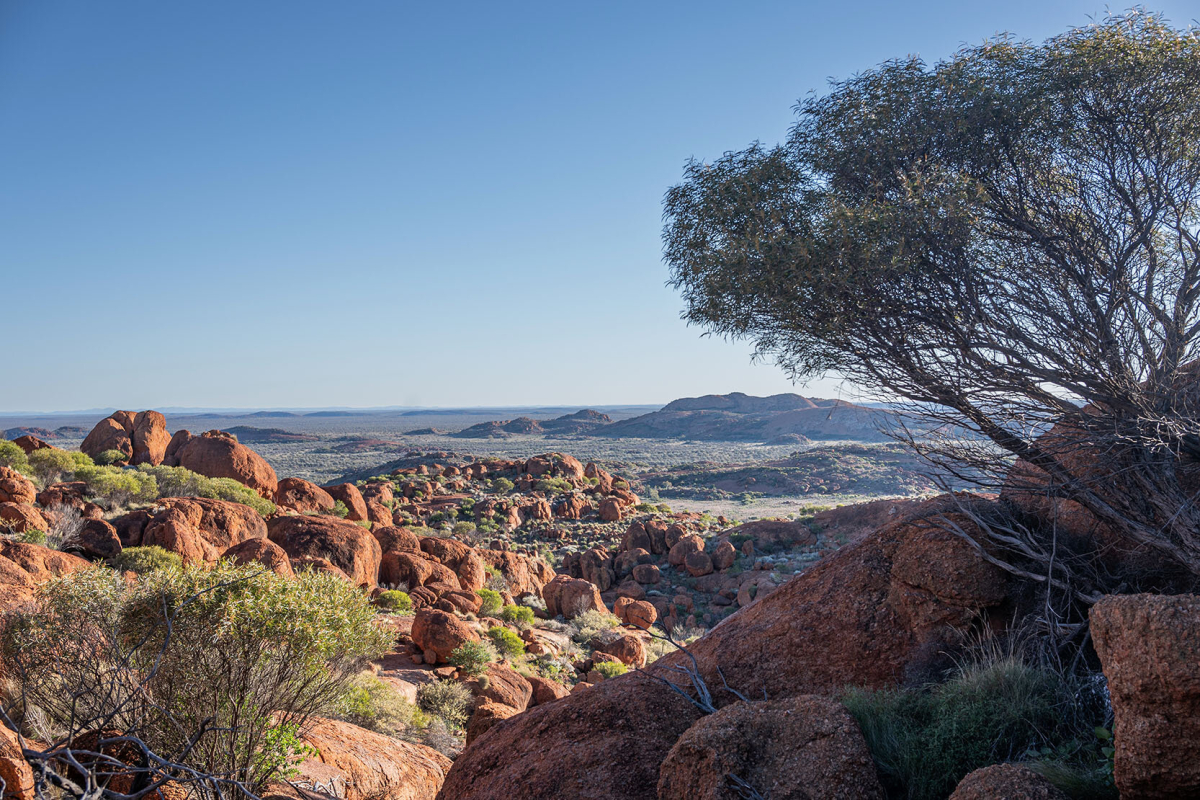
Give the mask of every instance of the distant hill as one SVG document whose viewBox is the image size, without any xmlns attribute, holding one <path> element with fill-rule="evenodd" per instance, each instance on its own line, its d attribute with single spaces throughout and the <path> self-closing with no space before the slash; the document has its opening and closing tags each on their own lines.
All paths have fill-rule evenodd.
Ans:
<svg viewBox="0 0 1200 800">
<path fill-rule="evenodd" d="M 227 432 L 234 434 L 241 443 L 294 443 L 318 441 L 319 437 L 311 435 L 298 433 L 276 428 L 261 428 L 246 426 L 236 426 L 227 428 Z"/>
<path fill-rule="evenodd" d="M 528 417 L 519 417 L 512 420 L 492 421 L 476 424 L 451 435 L 457 438 L 498 438 L 513 435 L 520 435 L 541 434 L 546 432 L 538 421 Z"/>
<path fill-rule="evenodd" d="M 612 418 L 606 414 L 590 409 L 586 409 L 553 419 L 540 421 L 540 425 L 546 432 L 559 435 L 580 434 L 586 434 L 590 433 L 600 426 L 612 424 Z"/>
<path fill-rule="evenodd" d="M 794 394 L 781 394 L 768 397 L 755 397 L 740 393 L 677 399 L 660 410 L 600 427 L 592 433 L 597 436 L 631 438 L 662 438 L 719 441 L 751 441 L 781 443 L 801 443 L 805 440 L 833 440 L 880 441 L 886 439 L 879 431 L 885 412 L 839 400 L 807 398 Z"/>
</svg>

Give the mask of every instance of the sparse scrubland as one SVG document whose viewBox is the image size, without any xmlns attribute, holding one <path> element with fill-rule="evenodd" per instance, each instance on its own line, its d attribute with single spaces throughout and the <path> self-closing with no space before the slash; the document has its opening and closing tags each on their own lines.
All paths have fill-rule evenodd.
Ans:
<svg viewBox="0 0 1200 800">
<path fill-rule="evenodd" d="M 325 431 L 315 443 L 244 427 L 268 458 L 227 431 L 169 431 L 161 413 L 119 411 L 96 423 L 75 450 L 25 433 L 0 445 L 0 772 L 6 799 L 167 800 L 198 797 L 490 800 L 494 798 L 1189 798 L 1200 792 L 1200 447 L 1200 242 L 1200 37 L 1143 12 L 1108 18 L 1039 44 L 1000 37 L 930 66 L 914 58 L 883 63 L 802 101 L 787 141 L 692 163 L 666 198 L 665 257 L 693 324 L 749 341 L 798 379 L 833 369 L 891 404 L 891 445 L 863 432 L 880 410 L 791 396 L 685 398 L 660 411 L 613 420 L 598 413 L 471 421 L 453 439 L 477 449 L 398 448 L 385 430 Z M 788 518 L 752 519 L 684 510 L 687 500 L 751 505 L 760 497 L 805 499 Z M 821 501 L 847 493 L 890 496 L 836 508 Z M 629 431 L 657 442 L 649 454 L 631 456 Z M 839 444 L 813 440 L 830 418 L 839 424 Z M 444 443 L 449 437 L 425 430 L 404 440 Z"/>
</svg>

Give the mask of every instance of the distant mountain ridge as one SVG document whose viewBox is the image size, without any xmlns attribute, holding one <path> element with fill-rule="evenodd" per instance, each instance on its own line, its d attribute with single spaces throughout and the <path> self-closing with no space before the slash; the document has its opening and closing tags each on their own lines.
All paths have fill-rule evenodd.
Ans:
<svg viewBox="0 0 1200 800">
<path fill-rule="evenodd" d="M 791 393 L 760 397 L 735 392 L 728 394 L 676 399 L 660 410 L 607 425 L 594 431 L 592 435 L 623 438 L 662 438 L 716 441 L 753 441 L 784 444 L 799 443 L 805 440 L 833 440 L 880 441 L 888 438 L 880 431 L 886 416 L 886 411 L 831 399 L 807 398 Z"/>
</svg>

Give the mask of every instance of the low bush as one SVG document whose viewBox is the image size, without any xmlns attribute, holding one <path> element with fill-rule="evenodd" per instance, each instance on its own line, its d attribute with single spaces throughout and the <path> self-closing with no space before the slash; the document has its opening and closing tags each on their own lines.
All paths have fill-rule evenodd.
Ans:
<svg viewBox="0 0 1200 800">
<path fill-rule="evenodd" d="M 572 621 L 575 631 L 572 637 L 575 641 L 581 644 L 588 644 L 600 634 L 618 627 L 620 623 L 619 619 L 607 611 L 589 610 L 574 617 Z"/>
<path fill-rule="evenodd" d="M 342 695 L 365 661 L 387 651 L 392 638 L 373 623 L 374 611 L 364 595 L 344 580 L 324 573 L 303 573 L 288 579 L 254 566 L 220 562 L 213 566 L 152 570 L 132 585 L 110 570 L 86 570 L 53 580 L 40 587 L 39 604 L 13 617 L 3 633 L 3 672 L 17 682 L 27 707 L 57 733 L 68 737 L 104 724 L 142 738 L 153 751 L 181 760 L 193 769 L 242 781 L 256 789 L 287 773 L 306 751 L 296 735 L 313 715 L 329 708 Z"/>
<path fill-rule="evenodd" d="M 376 606 L 382 610 L 392 613 L 406 615 L 413 613 L 413 604 L 411 598 L 406 592 L 397 590 L 388 590 L 380 593 L 375 599 Z"/>
<path fill-rule="evenodd" d="M 249 506 L 265 516 L 275 512 L 275 505 L 262 497 L 254 490 L 230 478 L 210 478 L 181 467 L 140 465 L 137 471 L 155 477 L 159 497 L 199 497 L 229 501 Z"/>
<path fill-rule="evenodd" d="M 514 624 L 523 629 L 532 626 L 535 618 L 535 614 L 533 608 L 521 605 L 507 605 L 502 608 L 500 612 L 500 618 L 506 622 Z"/>
<path fill-rule="evenodd" d="M 26 454 L 19 446 L 11 441 L 0 439 L 0 466 L 8 467 L 26 474 L 32 474 Z"/>
<path fill-rule="evenodd" d="M 574 490 L 573 484 L 562 478 L 544 478 L 536 482 L 534 489 L 537 491 L 550 494 L 570 492 Z"/>
<path fill-rule="evenodd" d="M 113 506 L 119 507 L 132 502 L 143 503 L 152 501 L 159 496 L 156 477 L 140 471 L 109 466 L 82 466 L 74 470 L 74 479 L 86 482 L 88 495 L 94 498 L 106 501 Z"/>
<path fill-rule="evenodd" d="M 947 682 L 922 690 L 902 689 L 880 690 L 851 689 L 841 699 L 862 728 L 889 796 L 921 800 L 939 800 L 950 794 L 960 779 L 975 769 L 1009 760 L 1038 759 L 1052 753 L 1059 775 L 1070 773 L 1079 797 L 1100 798 L 1116 796 L 1101 769 L 1103 760 L 1092 726 L 1104 718 L 1103 704 L 1057 673 L 1028 666 L 1011 656 L 989 664 L 969 666 Z"/>
<path fill-rule="evenodd" d="M 31 452 L 27 457 L 30 471 L 44 486 L 78 477 L 81 481 L 87 478 L 77 476 L 78 470 L 85 468 L 95 468 L 92 459 L 82 452 L 62 450 L 55 448 L 44 448 Z"/>
<path fill-rule="evenodd" d="M 494 626 L 488 629 L 487 634 L 497 652 L 506 659 L 515 659 L 525 654 L 525 644 L 518 635 L 510 629 L 505 627 Z"/>
<path fill-rule="evenodd" d="M 327 514 L 343 519 L 349 516 L 350 510 L 342 500 L 336 500 L 332 509 Z"/>
<path fill-rule="evenodd" d="M 472 676 L 480 675 L 486 672 L 488 665 L 495 661 L 496 655 L 487 643 L 480 641 L 468 641 L 461 645 L 452 652 L 449 661 L 465 674 Z"/>
<path fill-rule="evenodd" d="M 123 465 L 129 463 L 130 457 L 120 450 L 112 449 L 101 452 L 94 460 L 95 464 L 101 466 Z"/>
<path fill-rule="evenodd" d="M 419 708 L 426 713 L 443 721 L 452 729 L 461 729 L 469 721 L 473 699 L 472 691 L 463 683 L 448 679 L 435 681 L 421 685 L 417 693 L 417 703 Z"/>
<path fill-rule="evenodd" d="M 506 494 L 510 492 L 515 488 L 515 484 L 510 480 L 502 477 L 494 479 L 491 483 L 491 489 L 493 493 L 500 494 Z"/>
<path fill-rule="evenodd" d="M 607 679 L 622 675 L 629 671 L 627 665 L 619 661 L 602 661 L 594 664 L 593 669 L 603 677 Z"/>
<path fill-rule="evenodd" d="M 411 729 L 424 727 L 426 721 L 424 713 L 390 685 L 370 672 L 363 672 L 354 678 L 334 704 L 330 714 L 336 718 L 387 735 L 402 735 Z"/>
<path fill-rule="evenodd" d="M 502 603 L 502 599 L 500 595 L 497 591 L 487 588 L 482 588 L 476 591 L 481 600 L 481 606 L 478 612 L 480 616 L 496 616 L 501 609 Z"/>
<path fill-rule="evenodd" d="M 179 570 L 183 566 L 181 556 L 156 545 L 124 548 L 112 561 L 112 566 L 120 572 L 131 571 L 140 575 L 147 574 L 156 570 Z"/>
</svg>

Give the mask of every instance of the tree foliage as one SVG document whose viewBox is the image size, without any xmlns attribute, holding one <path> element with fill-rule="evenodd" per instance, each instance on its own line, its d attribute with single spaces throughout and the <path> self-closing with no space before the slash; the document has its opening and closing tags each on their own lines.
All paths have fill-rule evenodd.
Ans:
<svg viewBox="0 0 1200 800">
<path fill-rule="evenodd" d="M 1133 12 L 1065 33 L 1038 45 L 999 37 L 930 66 L 915 58 L 884 63 L 802 101 L 786 143 L 728 153 L 712 163 L 691 162 L 665 199 L 664 251 L 673 284 L 684 294 L 687 320 L 722 336 L 752 339 L 759 356 L 773 359 L 796 379 L 838 372 L 878 398 L 905 404 L 895 432 L 940 466 L 989 486 L 1000 487 L 1014 457 L 1031 464 L 1031 489 L 1076 502 L 1110 528 L 1194 574 L 1200 574 L 1200 509 L 1193 504 L 1198 409 L 1195 365 L 1200 317 L 1200 33 L 1174 29 L 1157 16 Z M 1114 465 L 1099 482 L 1079 463 Z M 1039 439 L 1054 424 L 1058 435 Z"/>
</svg>

